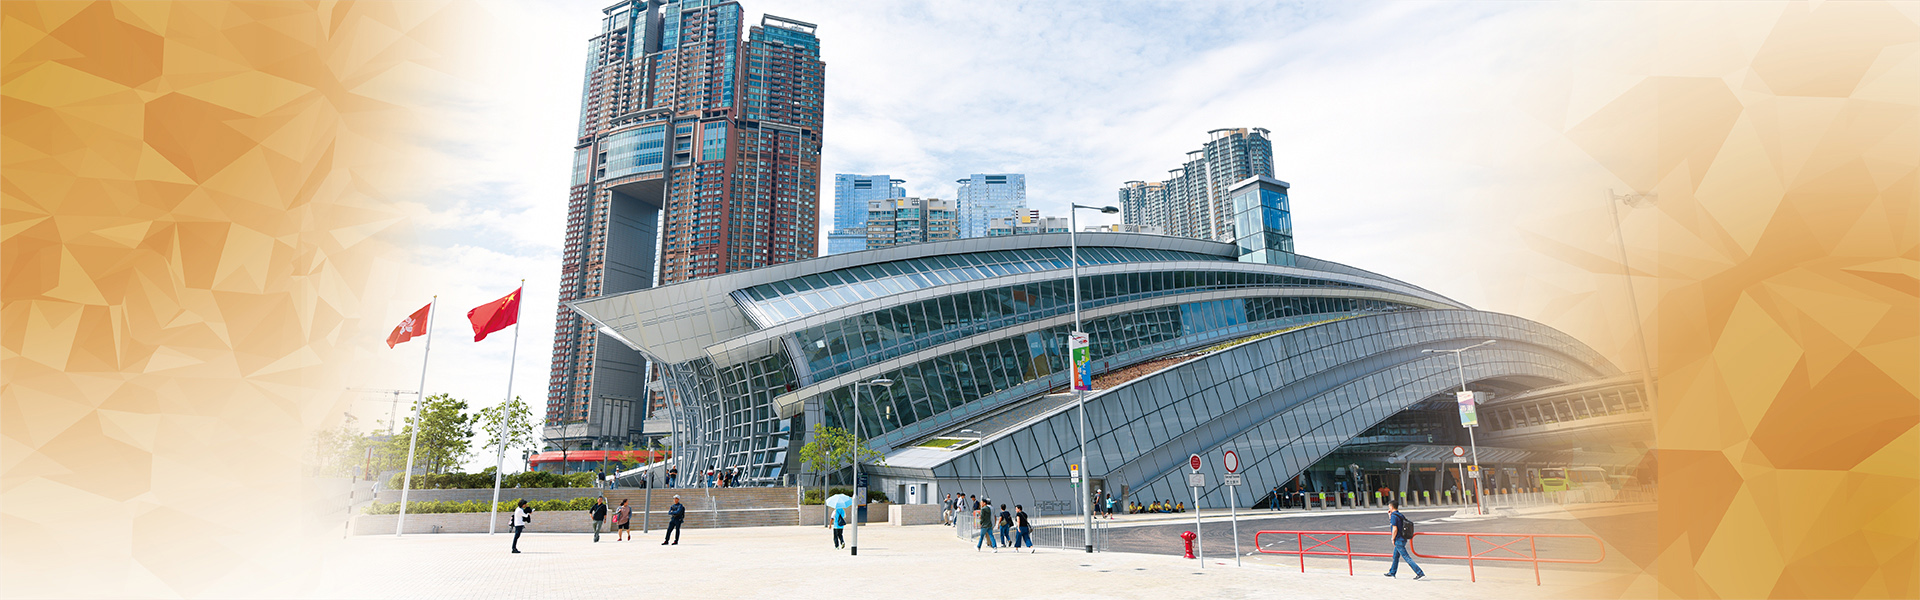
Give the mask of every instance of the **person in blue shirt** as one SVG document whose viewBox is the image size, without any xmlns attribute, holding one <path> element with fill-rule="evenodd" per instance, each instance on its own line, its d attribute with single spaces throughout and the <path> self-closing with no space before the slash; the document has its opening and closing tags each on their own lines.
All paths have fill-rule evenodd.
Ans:
<svg viewBox="0 0 1920 600">
<path fill-rule="evenodd" d="M 835 548 L 844 548 L 844 543 L 843 534 L 847 521 L 845 514 L 845 509 L 838 508 L 834 508 L 832 520 L 832 535 Z"/>
<path fill-rule="evenodd" d="M 1396 576 L 1399 564 L 1403 557 L 1408 565 L 1416 575 L 1414 579 L 1418 580 L 1424 578 L 1424 572 L 1415 562 L 1413 557 L 1408 548 L 1409 543 L 1414 534 L 1412 523 L 1409 518 L 1399 511 L 1399 500 L 1391 500 L 1388 513 L 1390 528 L 1393 533 L 1394 547 L 1393 560 L 1388 571 L 1384 575 L 1391 578 Z"/>
</svg>

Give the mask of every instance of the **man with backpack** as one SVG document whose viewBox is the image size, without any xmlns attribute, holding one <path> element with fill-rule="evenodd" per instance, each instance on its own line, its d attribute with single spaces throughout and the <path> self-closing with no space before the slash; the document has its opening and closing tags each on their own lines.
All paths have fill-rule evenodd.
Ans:
<svg viewBox="0 0 1920 600">
<path fill-rule="evenodd" d="M 1394 534 L 1394 547 L 1393 560 L 1388 571 L 1384 575 L 1391 578 L 1396 576 L 1399 564 L 1403 556 L 1408 566 L 1416 573 L 1415 580 L 1424 579 L 1424 572 L 1415 562 L 1407 546 L 1415 534 L 1414 523 L 1399 510 L 1399 500 L 1390 500 L 1388 513 L 1390 522 L 1390 527 Z"/>
<path fill-rule="evenodd" d="M 844 509 L 835 507 L 833 510 L 832 527 L 832 536 L 835 548 L 844 548 L 843 532 L 847 522 Z"/>
</svg>

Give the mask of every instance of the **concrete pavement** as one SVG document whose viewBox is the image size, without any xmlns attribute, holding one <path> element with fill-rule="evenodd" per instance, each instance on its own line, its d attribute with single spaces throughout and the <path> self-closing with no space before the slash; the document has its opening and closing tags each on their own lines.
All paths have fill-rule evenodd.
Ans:
<svg viewBox="0 0 1920 600">
<path fill-rule="evenodd" d="M 1569 573 L 1550 578 L 1546 587 L 1533 586 L 1531 570 L 1482 568 L 1479 583 L 1468 583 L 1464 567 L 1427 564 L 1429 578 L 1415 582 L 1404 568 L 1399 579 L 1382 578 L 1377 564 L 1348 577 L 1344 560 L 1309 559 L 1309 573 L 1299 573 L 1297 562 L 1248 561 L 1247 567 L 1233 567 L 1231 557 L 1209 560 L 1206 566 L 1176 556 L 1041 549 L 1038 553 L 977 552 L 942 526 L 862 527 L 859 557 L 832 548 L 829 533 L 818 527 L 771 527 L 689 531 L 679 546 L 661 546 L 658 535 L 635 535 L 635 541 L 590 543 L 590 536 L 575 534 L 526 534 L 521 541 L 522 554 L 508 554 L 509 535 L 459 534 L 355 537 L 328 545 L 325 574 L 309 591 L 315 598 L 608 598 L 660 594 L 688 594 L 742 598 L 900 598 L 904 597 L 1007 598 L 1383 598 L 1527 598 L 1576 596 L 1603 576 L 1591 573 Z"/>
</svg>

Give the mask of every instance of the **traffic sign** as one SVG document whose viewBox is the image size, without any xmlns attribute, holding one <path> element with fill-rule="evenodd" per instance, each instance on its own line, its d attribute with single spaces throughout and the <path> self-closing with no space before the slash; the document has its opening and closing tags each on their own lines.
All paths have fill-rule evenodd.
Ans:
<svg viewBox="0 0 1920 600">
<path fill-rule="evenodd" d="M 1467 459 L 1464 457 L 1459 457 L 1455 456 L 1452 461 L 1458 464 L 1463 464 L 1467 462 Z"/>
<path fill-rule="evenodd" d="M 1225 450 L 1223 458 L 1225 469 L 1229 474 L 1236 473 L 1240 465 L 1238 456 L 1236 452 L 1232 450 Z"/>
<path fill-rule="evenodd" d="M 1203 465 L 1200 454 L 1192 454 L 1188 463 L 1192 471 L 1199 471 Z"/>
<path fill-rule="evenodd" d="M 1205 487 L 1205 475 L 1202 473 L 1189 473 L 1188 482 L 1190 487 L 1198 488 Z"/>
<path fill-rule="evenodd" d="M 1080 479 L 1080 470 L 1078 464 L 1069 464 L 1070 478 L 1072 484 L 1077 485 Z"/>
<path fill-rule="evenodd" d="M 1466 455 L 1466 450 L 1462 447 L 1458 446 L 1454 446 L 1452 449 L 1453 456 L 1458 457 L 1462 457 Z"/>
<path fill-rule="evenodd" d="M 1234 487 L 1242 485 L 1242 474 L 1230 473 L 1223 476 L 1223 484 L 1227 486 Z"/>
</svg>

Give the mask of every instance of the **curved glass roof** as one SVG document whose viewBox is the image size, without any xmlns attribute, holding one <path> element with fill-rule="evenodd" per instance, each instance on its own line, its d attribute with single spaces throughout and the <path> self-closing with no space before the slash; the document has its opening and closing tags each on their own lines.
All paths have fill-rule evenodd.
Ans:
<svg viewBox="0 0 1920 600">
<path fill-rule="evenodd" d="M 737 291 L 735 297 L 749 314 L 763 326 L 785 322 L 844 305 L 902 292 L 961 282 L 1022 273 L 1069 268 L 1070 250 L 1066 248 L 1035 248 L 934 256 L 847 268 L 759 285 Z M 1103 247 L 1081 247 L 1078 254 L 1081 266 L 1138 262 L 1193 261 L 1235 262 L 1235 258 L 1218 255 L 1154 249 Z"/>
</svg>

